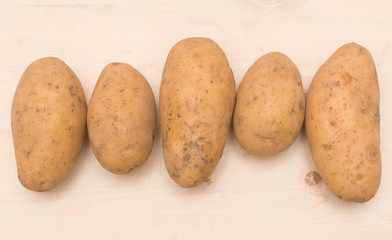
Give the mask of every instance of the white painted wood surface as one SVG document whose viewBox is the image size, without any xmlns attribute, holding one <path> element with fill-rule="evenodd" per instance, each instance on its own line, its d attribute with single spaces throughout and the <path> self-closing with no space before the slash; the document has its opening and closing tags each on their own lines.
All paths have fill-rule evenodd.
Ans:
<svg viewBox="0 0 392 240">
<path fill-rule="evenodd" d="M 66 0 L 56 1 L 2 0 L 0 4 L 0 148 L 2 159 L 0 163 L 0 239 L 320 239 L 391 239 L 392 229 L 392 127 L 392 37 L 392 1 L 340 0 L 319 1 L 301 0 L 195 1 L 147 0 L 130 1 L 120 0 Z M 323 183 L 313 186 L 306 185 L 304 180 L 307 173 L 315 169 L 304 132 L 287 151 L 272 157 L 259 157 L 248 154 L 238 145 L 231 130 L 224 153 L 212 177 L 212 184 L 190 189 L 182 189 L 173 182 L 165 170 L 159 133 L 152 153 L 145 165 L 124 176 L 113 175 L 102 168 L 95 159 L 87 140 L 72 171 L 63 183 L 50 192 L 38 193 L 25 190 L 18 181 L 10 125 L 10 111 L 13 94 L 23 71 L 35 59 L 46 56 L 56 56 L 64 60 L 80 78 L 88 101 L 103 66 L 113 61 L 122 61 L 133 65 L 148 79 L 158 100 L 160 80 L 166 57 L 172 45 L 183 38 L 193 36 L 209 37 L 216 41 L 226 53 L 232 68 L 238 85 L 249 66 L 260 56 L 271 51 L 281 51 L 290 57 L 299 67 L 306 91 L 319 66 L 342 44 L 354 41 L 368 48 L 374 58 L 378 72 L 381 91 L 381 130 L 383 173 L 381 186 L 375 198 L 364 204 L 342 202 L 331 194 Z"/>
</svg>

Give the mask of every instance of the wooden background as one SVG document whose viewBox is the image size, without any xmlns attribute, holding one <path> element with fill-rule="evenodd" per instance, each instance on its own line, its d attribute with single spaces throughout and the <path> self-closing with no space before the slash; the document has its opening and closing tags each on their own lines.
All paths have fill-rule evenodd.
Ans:
<svg viewBox="0 0 392 240">
<path fill-rule="evenodd" d="M 0 239 L 319 239 L 390 239 L 392 235 L 392 130 L 391 126 L 392 114 L 392 1 L 342 0 L 290 0 L 207 1 L 143 0 L 132 1 L 118 0 L 57 0 L 0 0 L 0 6 L 0 210 Z M 50 192 L 37 193 L 24 189 L 18 181 L 10 125 L 10 110 L 14 91 L 25 68 L 35 59 L 46 56 L 55 56 L 64 60 L 77 73 L 89 101 L 98 76 L 105 65 L 113 61 L 122 61 L 133 65 L 148 79 L 158 100 L 160 80 L 166 57 L 172 45 L 184 38 L 192 36 L 210 37 L 220 45 L 227 55 L 238 85 L 246 71 L 258 57 L 271 51 L 281 51 L 290 57 L 297 65 L 301 73 L 306 91 L 318 67 L 342 44 L 354 41 L 366 47 L 372 53 L 377 67 L 381 91 L 381 134 L 383 166 L 382 184 L 375 198 L 364 204 L 342 202 L 331 194 L 323 183 L 312 186 L 305 183 L 306 173 L 316 170 L 312 161 L 307 141 L 303 131 L 289 150 L 272 157 L 263 157 L 247 154 L 237 143 L 231 129 L 224 153 L 211 179 L 212 184 L 184 190 L 175 184 L 166 172 L 162 154 L 160 133 L 156 139 L 153 151 L 145 165 L 124 176 L 113 175 L 102 168 L 96 160 L 87 139 L 74 167 L 64 182 Z"/>
</svg>

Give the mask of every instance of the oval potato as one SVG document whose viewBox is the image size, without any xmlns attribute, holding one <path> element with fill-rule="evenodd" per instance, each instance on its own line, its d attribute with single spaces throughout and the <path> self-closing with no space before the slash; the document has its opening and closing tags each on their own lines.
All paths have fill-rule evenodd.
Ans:
<svg viewBox="0 0 392 240">
<path fill-rule="evenodd" d="M 213 41 L 206 38 L 188 38 L 179 42 L 173 47 L 168 55 L 162 78 L 160 90 L 160 119 L 165 163 L 169 174 L 176 183 L 183 187 L 194 187 L 208 180 L 222 155 L 232 116 L 235 100 L 235 84 L 233 75 L 223 50 Z"/>
<path fill-rule="evenodd" d="M 39 59 L 28 66 L 20 80 L 13 99 L 11 115 L 12 132 L 19 179 L 22 185 L 33 191 L 44 191 L 52 189 L 64 179 L 69 172 L 81 148 L 85 134 L 86 124 L 86 102 L 82 87 L 76 75 L 64 62 L 57 58 L 48 57 Z"/>
<path fill-rule="evenodd" d="M 154 96 L 151 87 L 145 78 L 136 69 L 129 65 L 124 63 L 111 63 L 106 66 L 102 72 L 96 84 L 89 106 L 87 118 L 88 130 L 90 142 L 94 153 L 101 165 L 110 172 L 117 174 L 125 174 L 146 161 L 152 150 L 154 141 L 154 136 L 156 124 L 156 108 Z"/>
<path fill-rule="evenodd" d="M 375 65 L 369 52 L 363 47 L 354 43 L 349 43 L 338 49 L 320 68 L 311 83 L 307 98 L 306 123 L 306 131 L 311 149 L 312 155 L 323 179 L 331 191 L 337 196 L 345 201 L 366 202 L 376 194 L 381 180 L 381 168 L 379 110 L 379 85 Z"/>
<path fill-rule="evenodd" d="M 249 69 L 245 75 L 237 91 L 237 99 L 233 121 L 234 133 L 240 145 L 250 153 L 269 155 L 278 153 L 289 147 L 295 140 L 303 124 L 305 112 L 305 101 L 301 77 L 296 65 L 284 54 L 277 52 L 273 52 L 265 55 L 258 59 Z"/>
</svg>

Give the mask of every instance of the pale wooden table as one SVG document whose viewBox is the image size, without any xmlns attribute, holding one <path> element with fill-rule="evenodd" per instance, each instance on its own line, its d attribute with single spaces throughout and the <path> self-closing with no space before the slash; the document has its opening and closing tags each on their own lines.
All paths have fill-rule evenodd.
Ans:
<svg viewBox="0 0 392 240">
<path fill-rule="evenodd" d="M 52 1 L 6 0 L 0 2 L 0 147 L 2 159 L 0 163 L 0 239 L 319 239 L 391 239 L 392 229 L 392 127 L 392 37 L 392 1 L 340 1 L 275 0 L 223 1 L 179 1 L 71 0 Z M 95 159 L 87 140 L 71 173 L 61 185 L 49 192 L 37 193 L 26 190 L 18 183 L 10 126 L 10 108 L 15 88 L 24 69 L 35 59 L 46 56 L 56 56 L 64 60 L 80 78 L 88 101 L 103 66 L 113 61 L 123 61 L 136 67 L 149 81 L 158 100 L 160 80 L 165 60 L 171 46 L 181 39 L 193 36 L 203 36 L 213 38 L 227 54 L 238 85 L 249 66 L 260 56 L 271 51 L 280 51 L 288 55 L 299 67 L 306 91 L 319 66 L 342 44 L 354 41 L 368 48 L 377 66 L 381 91 L 381 130 L 383 173 L 381 186 L 375 198 L 364 204 L 342 202 L 331 194 L 323 183 L 313 186 L 307 185 L 304 180 L 307 173 L 315 169 L 304 132 L 287 151 L 272 157 L 259 157 L 248 154 L 238 145 L 231 130 L 223 156 L 212 177 L 212 184 L 190 189 L 181 189 L 171 180 L 165 169 L 162 155 L 160 134 L 156 139 L 153 151 L 145 165 L 124 176 L 113 175 L 102 168 Z"/>
</svg>

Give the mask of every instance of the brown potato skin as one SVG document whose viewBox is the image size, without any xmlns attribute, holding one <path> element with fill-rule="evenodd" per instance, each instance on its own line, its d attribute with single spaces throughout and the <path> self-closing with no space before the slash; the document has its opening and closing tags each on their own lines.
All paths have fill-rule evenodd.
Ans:
<svg viewBox="0 0 392 240">
<path fill-rule="evenodd" d="M 30 64 L 23 74 L 17 87 L 12 104 L 11 117 L 12 132 L 19 179 L 22 185 L 28 189 L 35 191 L 46 191 L 55 187 L 66 177 L 74 163 L 82 145 L 86 129 L 86 103 L 82 86 L 74 73 L 62 60 L 52 57 L 45 57 L 37 60 Z"/>
<path fill-rule="evenodd" d="M 162 78 L 160 90 L 160 119 L 164 157 L 167 170 L 169 174 L 176 183 L 182 187 L 194 187 L 208 180 L 222 155 L 232 116 L 235 100 L 235 84 L 233 74 L 224 53 L 218 45 L 210 39 L 204 38 L 187 38 L 175 44 L 168 55 Z"/>
<path fill-rule="evenodd" d="M 303 124 L 305 112 L 305 99 L 303 90 L 301 77 L 297 67 L 286 55 L 278 52 L 273 52 L 260 57 L 249 69 L 245 75 L 237 91 L 237 99 L 233 121 L 234 132 L 237 139 L 241 146 L 250 153 L 266 155 L 270 155 L 278 153 L 288 148 L 295 140 Z"/>
<path fill-rule="evenodd" d="M 151 87 L 143 75 L 130 65 L 123 63 L 111 63 L 104 68 L 96 84 L 89 106 L 87 117 L 88 132 L 91 145 L 94 153 L 100 164 L 109 171 L 116 174 L 124 174 L 129 172 L 136 167 L 141 165 L 146 161 L 152 150 L 154 142 L 154 136 L 156 125 L 156 110 L 155 99 Z"/>
<path fill-rule="evenodd" d="M 333 194 L 346 201 L 365 202 L 372 198 L 378 190 L 381 178 L 381 161 L 380 146 L 379 85 L 375 65 L 371 56 L 367 49 L 354 43 L 350 43 L 342 46 L 320 67 L 311 84 L 307 95 L 306 124 L 306 130 L 312 154 L 321 176 Z"/>
</svg>

